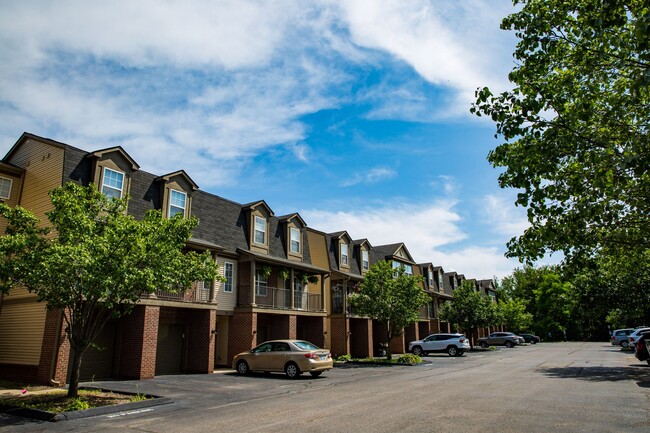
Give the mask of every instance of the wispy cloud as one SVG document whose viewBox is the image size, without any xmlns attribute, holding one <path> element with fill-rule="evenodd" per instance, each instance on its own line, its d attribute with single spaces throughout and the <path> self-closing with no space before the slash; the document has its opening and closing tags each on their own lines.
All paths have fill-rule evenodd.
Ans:
<svg viewBox="0 0 650 433">
<path fill-rule="evenodd" d="M 364 183 L 376 183 L 387 179 L 394 178 L 398 173 L 394 170 L 389 168 L 381 167 L 376 167 L 365 172 L 356 174 L 342 182 L 340 186 L 346 187 Z"/>
</svg>

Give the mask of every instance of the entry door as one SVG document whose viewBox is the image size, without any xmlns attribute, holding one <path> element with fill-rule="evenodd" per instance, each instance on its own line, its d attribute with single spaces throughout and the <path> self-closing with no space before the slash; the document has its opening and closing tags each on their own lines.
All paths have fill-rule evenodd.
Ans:
<svg viewBox="0 0 650 433">
<path fill-rule="evenodd" d="M 305 294 L 303 282 L 296 277 L 294 279 L 294 309 L 302 309 L 306 307 L 304 299 Z"/>
</svg>

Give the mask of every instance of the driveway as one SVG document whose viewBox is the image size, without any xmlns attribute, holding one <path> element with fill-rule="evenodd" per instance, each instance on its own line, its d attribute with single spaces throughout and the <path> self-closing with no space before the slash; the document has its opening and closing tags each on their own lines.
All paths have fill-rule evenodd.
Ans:
<svg viewBox="0 0 650 433">
<path fill-rule="evenodd" d="M 412 367 L 375 367 L 337 368 L 316 379 L 306 375 L 296 380 L 288 380 L 282 375 L 254 375 L 242 377 L 230 372 L 208 375 L 164 376 L 145 381 L 98 382 L 93 385 L 114 389 L 156 394 L 172 398 L 175 403 L 137 411 L 55 423 L 46 423 L 5 417 L 0 419 L 0 427 L 9 431 L 73 431 L 192 432 L 201 431 L 272 432 L 411 432 L 544 432 L 650 432 L 650 367 L 637 361 L 630 352 L 622 352 L 606 343 L 543 343 L 536 345 L 467 354 L 460 358 L 433 355 L 425 358 L 430 364 Z"/>
</svg>

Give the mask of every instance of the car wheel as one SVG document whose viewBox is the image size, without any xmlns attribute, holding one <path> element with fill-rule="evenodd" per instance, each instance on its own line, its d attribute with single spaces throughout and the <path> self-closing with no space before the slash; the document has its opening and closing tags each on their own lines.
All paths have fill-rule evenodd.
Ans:
<svg viewBox="0 0 650 433">
<path fill-rule="evenodd" d="M 237 362 L 236 367 L 237 372 L 241 375 L 246 375 L 250 373 L 250 371 L 247 362 L 243 360 L 241 360 Z"/>
<path fill-rule="evenodd" d="M 488 343 L 484 341 L 481 341 L 479 345 L 480 345 L 480 347 L 485 349 L 486 348 L 488 347 Z"/>
<path fill-rule="evenodd" d="M 449 346 L 447 349 L 447 354 L 448 352 L 449 356 L 456 356 L 458 355 L 458 351 L 457 347 L 453 346 Z"/>
<path fill-rule="evenodd" d="M 310 375 L 313 377 L 319 377 L 322 373 L 322 371 L 313 371 L 315 372 L 310 372 Z"/>
<path fill-rule="evenodd" d="M 420 346 L 416 346 L 412 349 L 412 353 L 417 356 L 422 356 L 425 354 Z"/>
<path fill-rule="evenodd" d="M 622 340 L 620 345 L 621 345 L 622 348 L 628 348 L 629 346 L 629 342 L 626 340 Z"/>
<path fill-rule="evenodd" d="M 537 341 L 533 339 L 534 340 L 529 341 L 532 343 L 530 344 L 536 344 L 537 342 Z"/>
<path fill-rule="evenodd" d="M 505 344 L 506 348 L 511 348 L 515 345 L 510 341 L 506 341 Z"/>
<path fill-rule="evenodd" d="M 290 379 L 294 379 L 298 377 L 301 373 L 299 368 L 295 363 L 291 362 L 292 363 L 288 363 L 285 367 L 285 373 Z"/>
<path fill-rule="evenodd" d="M 459 350 L 457 356 L 459 356 L 459 357 L 464 355 L 465 351 L 463 350 Z"/>
</svg>

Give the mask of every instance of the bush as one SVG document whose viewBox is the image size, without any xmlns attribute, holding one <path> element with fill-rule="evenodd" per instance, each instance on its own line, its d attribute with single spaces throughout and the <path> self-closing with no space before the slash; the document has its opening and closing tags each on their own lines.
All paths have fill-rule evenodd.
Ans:
<svg viewBox="0 0 650 433">
<path fill-rule="evenodd" d="M 405 354 L 400 356 L 397 360 L 398 363 L 405 363 L 413 365 L 422 362 L 422 361 L 421 357 L 413 354 Z"/>
<path fill-rule="evenodd" d="M 68 411 L 72 411 L 83 410 L 88 409 L 90 406 L 88 402 L 79 398 L 73 398 L 67 405 L 65 409 L 66 413 Z"/>
<path fill-rule="evenodd" d="M 342 355 L 336 358 L 335 360 L 341 362 L 346 362 L 351 360 L 352 358 L 350 354 L 344 354 L 346 355 Z"/>
</svg>

